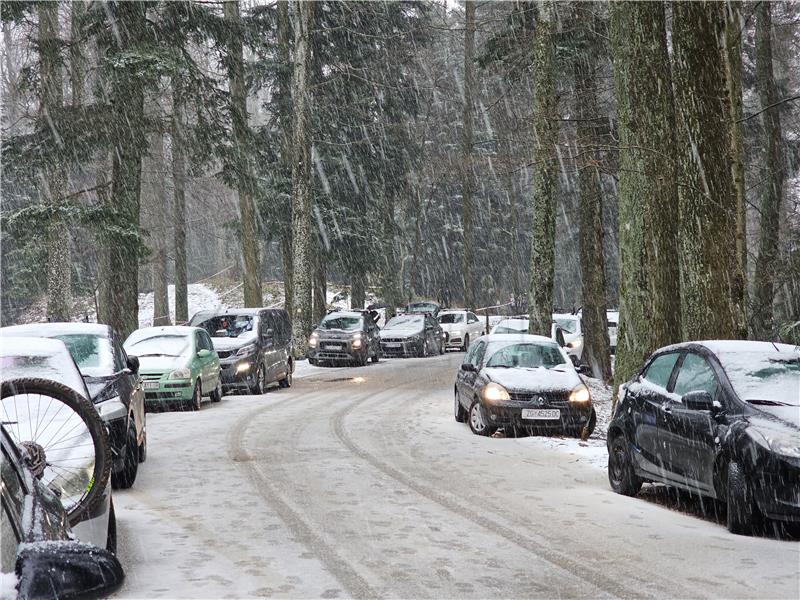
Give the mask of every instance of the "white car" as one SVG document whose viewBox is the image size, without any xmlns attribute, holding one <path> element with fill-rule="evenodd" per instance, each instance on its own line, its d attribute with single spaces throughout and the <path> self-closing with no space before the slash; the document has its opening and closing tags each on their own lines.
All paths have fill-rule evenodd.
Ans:
<svg viewBox="0 0 800 600">
<path fill-rule="evenodd" d="M 560 313 L 555 313 L 553 316 L 554 321 L 563 331 L 566 348 L 568 354 L 576 364 L 580 364 L 582 359 L 584 344 L 582 327 L 580 315 Z"/>
<path fill-rule="evenodd" d="M 617 339 L 619 320 L 619 312 L 609 310 L 607 313 L 607 322 L 610 345 L 611 354 L 615 354 Z"/>
<path fill-rule="evenodd" d="M 447 335 L 446 348 L 455 348 L 466 351 L 470 343 L 481 336 L 485 334 L 485 322 L 480 319 L 477 315 L 470 311 L 457 309 L 455 310 L 448 310 L 439 312 L 437 318 L 443 330 Z"/>
<path fill-rule="evenodd" d="M 511 318 L 506 318 L 497 323 L 490 331 L 491 334 L 528 334 L 529 323 L 529 319 L 524 317 L 513 317 Z M 559 343 L 560 348 L 565 346 L 563 331 L 554 321 L 551 326 L 551 339 Z"/>
</svg>

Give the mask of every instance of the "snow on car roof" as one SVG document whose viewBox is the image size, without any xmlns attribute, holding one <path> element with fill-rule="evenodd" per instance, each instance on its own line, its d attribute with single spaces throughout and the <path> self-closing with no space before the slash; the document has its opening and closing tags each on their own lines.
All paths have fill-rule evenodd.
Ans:
<svg viewBox="0 0 800 600">
<path fill-rule="evenodd" d="M 50 337 L 60 335 L 79 334 L 83 334 L 108 337 L 110 333 L 110 327 L 104 324 L 75 322 L 50 322 L 46 323 L 38 323 L 10 326 L 0 329 L 0 335 L 4 335 L 26 337 Z"/>
<path fill-rule="evenodd" d="M 83 378 L 77 368 L 64 342 L 60 340 L 40 337 L 16 337 L 4 335 L 0 337 L 0 379 L 7 380 L 23 377 L 34 377 L 52 380 L 66 385 L 88 399 L 89 397 Z"/>
<path fill-rule="evenodd" d="M 744 340 L 710 340 L 704 341 L 693 342 L 704 346 L 716 354 L 747 352 L 767 353 L 782 352 L 800 352 L 800 347 L 789 344 Z"/>
<path fill-rule="evenodd" d="M 138 329 L 130 334 L 125 344 L 135 341 L 161 335 L 166 336 L 185 336 L 190 335 L 194 332 L 204 330 L 201 328 L 190 326 L 157 326 Z"/>
<path fill-rule="evenodd" d="M 549 345 L 555 344 L 554 343 L 553 339 L 548 337 L 530 334 L 490 334 L 479 338 L 488 342 L 501 342 L 506 343 L 510 342 L 545 343 Z"/>
</svg>

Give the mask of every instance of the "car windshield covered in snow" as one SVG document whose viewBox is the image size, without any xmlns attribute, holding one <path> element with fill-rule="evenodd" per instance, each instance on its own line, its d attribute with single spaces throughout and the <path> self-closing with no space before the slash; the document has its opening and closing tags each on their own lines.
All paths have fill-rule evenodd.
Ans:
<svg viewBox="0 0 800 600">
<path fill-rule="evenodd" d="M 424 323 L 424 316 L 420 315 L 401 315 L 392 318 L 385 325 L 384 329 L 402 329 L 418 327 L 422 327 Z"/>
<path fill-rule="evenodd" d="M 34 338 L 5 338 L 0 340 L 0 378 L 7 380 L 22 378 L 44 378 L 64 384 L 88 398 L 85 383 L 77 369 L 64 345 L 54 340 Z"/>
<path fill-rule="evenodd" d="M 571 317 L 556 317 L 555 321 L 557 324 L 565 333 L 570 334 L 576 333 L 577 329 L 577 318 Z"/>
<path fill-rule="evenodd" d="M 464 321 L 464 313 L 445 313 L 439 315 L 438 319 L 441 324 L 451 324 L 460 323 Z"/>
<path fill-rule="evenodd" d="M 492 333 L 499 334 L 521 334 L 527 333 L 529 327 L 521 325 L 517 327 L 512 323 L 499 323 L 496 327 Z"/>
<path fill-rule="evenodd" d="M 493 344 L 489 345 L 489 358 L 486 364 L 486 368 L 514 368 L 535 369 L 541 367 L 549 369 L 567 363 L 557 345 L 526 343 L 514 343 L 509 345 Z"/>
<path fill-rule="evenodd" d="M 126 350 L 131 354 L 139 357 L 154 356 L 162 356 L 179 357 L 186 353 L 189 348 L 191 336 L 167 335 L 155 335 L 137 341 L 126 346 Z"/>
<path fill-rule="evenodd" d="M 361 316 L 333 313 L 326 316 L 321 322 L 319 326 L 320 329 L 333 329 L 349 331 L 350 330 L 358 330 L 362 328 L 363 320 Z"/>
<path fill-rule="evenodd" d="M 218 315 L 200 322 L 192 322 L 191 325 L 205 329 L 211 337 L 220 338 L 241 338 L 252 337 L 258 329 L 258 317 L 253 315 Z"/>
<path fill-rule="evenodd" d="M 77 365 L 83 375 L 93 377 L 102 377 L 111 375 L 115 372 L 113 352 L 110 341 L 107 337 L 91 334 L 66 334 L 52 337 L 64 342 Z"/>
<path fill-rule="evenodd" d="M 745 401 L 758 401 L 775 402 L 800 407 L 800 353 L 793 353 L 731 352 L 718 354 L 720 362 L 738 396 Z"/>
</svg>

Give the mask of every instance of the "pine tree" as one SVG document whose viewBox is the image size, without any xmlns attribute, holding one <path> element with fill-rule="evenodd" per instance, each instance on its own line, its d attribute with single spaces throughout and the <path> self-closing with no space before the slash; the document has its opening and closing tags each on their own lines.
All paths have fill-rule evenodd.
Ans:
<svg viewBox="0 0 800 600">
<path fill-rule="evenodd" d="M 473 123 L 475 84 L 474 48 L 475 44 L 475 0 L 466 0 L 464 4 L 465 12 L 464 54 L 463 113 L 462 168 L 462 200 L 463 244 L 464 252 L 463 256 L 464 302 L 465 306 L 471 308 L 475 305 L 474 251 L 475 237 L 474 225 L 473 182 L 474 175 L 473 162 Z"/>
</svg>

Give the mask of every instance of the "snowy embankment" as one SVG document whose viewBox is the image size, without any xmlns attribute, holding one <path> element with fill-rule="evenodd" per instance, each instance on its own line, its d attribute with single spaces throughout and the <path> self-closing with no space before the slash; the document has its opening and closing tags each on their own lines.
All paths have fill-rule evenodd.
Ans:
<svg viewBox="0 0 800 600">
<path fill-rule="evenodd" d="M 221 307 L 220 296 L 212 289 L 203 283 L 188 284 L 188 313 L 189 317 L 202 310 L 212 310 Z M 139 294 L 138 304 L 139 308 L 138 318 L 140 327 L 148 327 L 152 326 L 154 315 L 154 297 L 152 292 Z M 175 325 L 175 285 L 169 285 L 168 290 L 170 322 Z"/>
</svg>

